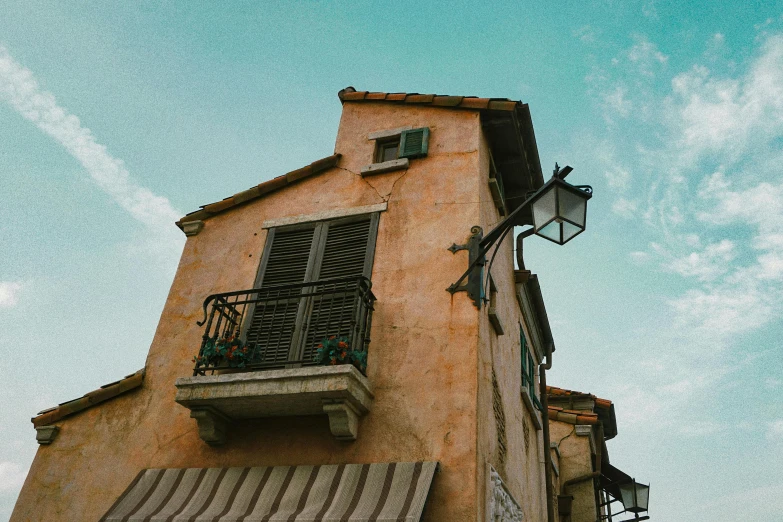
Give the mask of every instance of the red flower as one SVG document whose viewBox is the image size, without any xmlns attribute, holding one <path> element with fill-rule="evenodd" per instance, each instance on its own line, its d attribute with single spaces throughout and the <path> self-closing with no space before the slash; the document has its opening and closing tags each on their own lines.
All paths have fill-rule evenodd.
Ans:
<svg viewBox="0 0 783 522">
<path fill-rule="evenodd" d="M 341 340 L 338 344 L 338 347 L 344 349 L 348 347 L 348 344 L 346 342 L 342 341 Z"/>
<path fill-rule="evenodd" d="M 343 358 L 343 359 L 347 357 L 347 353 L 348 352 L 345 351 L 341 352 L 341 358 Z"/>
</svg>

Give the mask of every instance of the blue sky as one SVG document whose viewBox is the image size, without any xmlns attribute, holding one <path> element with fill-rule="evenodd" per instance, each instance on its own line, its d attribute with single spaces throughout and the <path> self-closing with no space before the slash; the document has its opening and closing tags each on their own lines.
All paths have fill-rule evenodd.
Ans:
<svg viewBox="0 0 783 522">
<path fill-rule="evenodd" d="M 783 5 L 779 2 L 575 2 L 554 8 L 531 2 L 485 4 L 282 2 L 199 5 L 184 2 L 58 3 L 6 0 L 0 22 L 0 195 L 0 370 L 6 383 L 0 410 L 0 520 L 8 516 L 37 446 L 29 418 L 41 409 L 78 396 L 142 367 L 185 238 L 171 222 L 186 212 L 331 154 L 341 108 L 336 95 L 339 88 L 506 97 L 530 103 L 543 166 L 568 163 L 576 168 L 569 181 L 594 185 L 586 233 L 562 248 L 534 238 L 526 242 L 527 266 L 539 274 L 558 348 L 550 382 L 615 401 L 620 435 L 608 443 L 612 463 L 651 485 L 651 520 L 724 522 L 779 519 L 775 505 L 783 486 L 783 355 L 779 342 L 783 335 Z"/>
</svg>

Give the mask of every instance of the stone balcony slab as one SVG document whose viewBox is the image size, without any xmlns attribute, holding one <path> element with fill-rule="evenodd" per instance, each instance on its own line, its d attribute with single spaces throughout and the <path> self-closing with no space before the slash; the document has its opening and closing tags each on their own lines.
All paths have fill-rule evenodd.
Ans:
<svg viewBox="0 0 783 522">
<path fill-rule="evenodd" d="M 177 391 L 175 401 L 191 410 L 191 417 L 198 421 L 200 438 L 212 445 L 224 444 L 229 426 L 233 420 L 281 416 L 328 415 L 331 431 L 339 440 L 355 440 L 358 434 L 359 418 L 370 411 L 374 396 L 368 380 L 352 365 L 322 366 L 186 377 L 178 379 L 175 384 Z"/>
</svg>

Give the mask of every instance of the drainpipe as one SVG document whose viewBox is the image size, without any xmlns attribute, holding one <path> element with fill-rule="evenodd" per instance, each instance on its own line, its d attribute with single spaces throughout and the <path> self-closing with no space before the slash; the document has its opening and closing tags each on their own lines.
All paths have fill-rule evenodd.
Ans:
<svg viewBox="0 0 783 522">
<path fill-rule="evenodd" d="M 548 403 L 546 379 L 546 371 L 552 368 L 552 354 L 553 342 L 547 343 L 547 351 L 545 359 L 545 363 L 539 365 L 540 402 L 542 406 L 542 420 L 545 469 L 545 483 L 547 514 L 547 522 L 555 522 L 552 481 L 551 479 L 552 467 L 549 424 L 548 409 Z"/>
<path fill-rule="evenodd" d="M 559 512 L 561 516 L 569 517 L 566 520 L 570 520 L 572 506 L 573 496 L 567 496 L 567 490 L 569 487 L 579 483 L 598 478 L 602 474 L 598 471 L 597 471 L 568 480 L 562 485 L 559 497 L 559 501 L 563 501 L 563 504 L 559 505 Z"/>
<path fill-rule="evenodd" d="M 569 480 L 564 483 L 561 489 L 561 493 L 565 496 L 567 488 L 573 485 L 593 479 L 600 477 L 601 472 L 593 472 L 588 474 L 577 477 Z"/>
</svg>

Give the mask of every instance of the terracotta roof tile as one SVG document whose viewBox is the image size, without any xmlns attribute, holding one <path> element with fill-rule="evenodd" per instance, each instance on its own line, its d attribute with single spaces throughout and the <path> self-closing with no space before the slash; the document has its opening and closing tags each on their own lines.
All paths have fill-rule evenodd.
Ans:
<svg viewBox="0 0 783 522">
<path fill-rule="evenodd" d="M 250 201 L 294 183 L 300 180 L 336 166 L 341 156 L 340 154 L 336 154 L 317 160 L 309 165 L 274 178 L 249 189 L 238 193 L 223 200 L 202 206 L 200 210 L 188 214 L 175 223 L 182 229 L 185 222 L 207 219 L 212 216 Z"/>
<path fill-rule="evenodd" d="M 424 94 L 426 95 L 418 94 L 412 94 L 407 96 L 405 101 L 408 103 L 426 103 L 424 104 L 432 103 L 435 95 L 431 94 Z"/>
<path fill-rule="evenodd" d="M 590 413 L 578 412 L 571 410 L 566 410 L 557 407 L 549 406 L 548 409 L 549 420 L 564 422 L 571 424 L 584 424 L 595 425 L 599 423 L 599 418 L 597 414 Z"/>
<path fill-rule="evenodd" d="M 338 96 L 342 102 L 367 101 L 376 101 L 399 102 L 414 104 L 427 104 L 435 106 L 477 110 L 508 111 L 513 111 L 517 108 L 526 106 L 522 102 L 501 98 L 481 98 L 473 96 L 452 96 L 432 94 L 408 93 L 392 93 L 357 91 L 352 87 L 348 87 L 339 91 Z"/>
<path fill-rule="evenodd" d="M 459 106 L 462 102 L 464 98 L 463 96 L 440 96 L 440 95 L 433 98 L 432 104 L 437 106 L 452 107 Z"/>
<path fill-rule="evenodd" d="M 289 182 L 286 175 L 282 175 L 262 183 L 257 186 L 259 190 L 259 194 L 262 195 L 278 190 L 288 185 Z"/>
<path fill-rule="evenodd" d="M 63 403 L 55 407 L 44 410 L 31 420 L 35 427 L 50 425 L 65 417 L 84 410 L 141 386 L 144 377 L 145 371 L 142 369 L 118 381 L 101 386 L 99 389 L 92 391 L 77 399 Z"/>
<path fill-rule="evenodd" d="M 505 100 L 491 100 L 488 104 L 488 109 L 493 110 L 499 110 L 510 111 L 514 110 L 516 106 L 516 102 Z"/>
<path fill-rule="evenodd" d="M 487 98 L 465 97 L 459 107 L 474 109 L 488 109 L 489 99 Z"/>
<path fill-rule="evenodd" d="M 408 94 L 406 93 L 387 93 L 386 96 L 386 100 L 389 101 L 405 101 Z M 346 99 L 344 98 L 340 98 L 344 100 Z M 339 92 L 338 95 L 339 97 Z"/>
<path fill-rule="evenodd" d="M 589 398 L 595 401 L 596 405 L 600 407 L 607 408 L 613 404 L 610 400 L 597 397 L 592 394 L 550 386 L 547 386 L 547 394 L 551 397 L 564 397 L 585 398 Z"/>
<path fill-rule="evenodd" d="M 364 91 L 360 91 L 358 92 L 346 92 L 345 94 L 345 98 L 343 98 L 347 101 L 360 100 L 364 99 L 368 92 Z"/>
<path fill-rule="evenodd" d="M 221 201 L 214 203 L 202 206 L 202 208 L 208 212 L 213 214 L 218 213 L 222 211 L 236 205 L 232 196 Z"/>
</svg>

